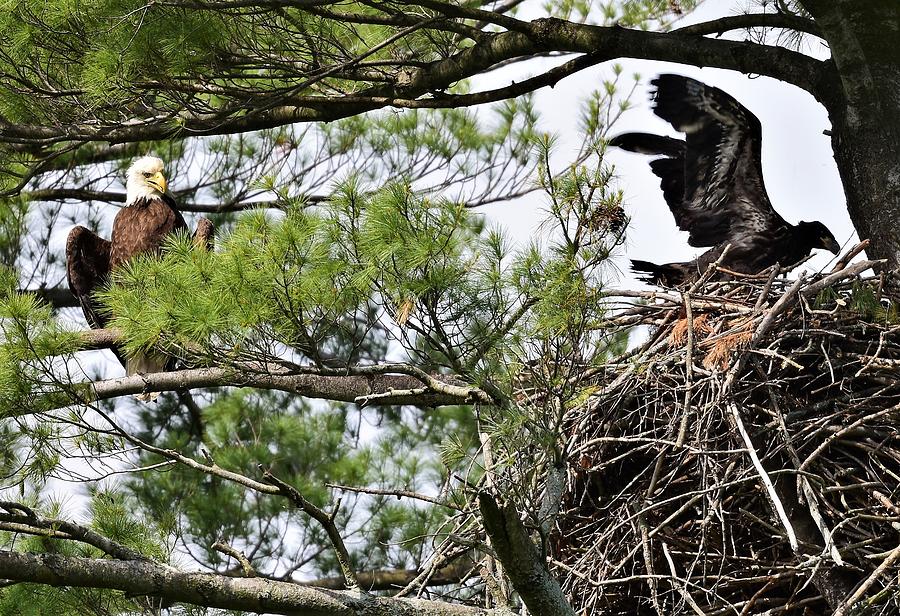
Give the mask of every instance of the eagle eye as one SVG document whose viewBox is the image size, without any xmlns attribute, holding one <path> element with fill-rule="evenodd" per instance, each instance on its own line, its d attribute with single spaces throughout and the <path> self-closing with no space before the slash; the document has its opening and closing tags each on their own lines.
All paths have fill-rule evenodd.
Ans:
<svg viewBox="0 0 900 616">
<path fill-rule="evenodd" d="M 145 172 L 144 171 L 143 176 L 147 178 L 152 177 L 153 174 L 150 172 Z"/>
</svg>

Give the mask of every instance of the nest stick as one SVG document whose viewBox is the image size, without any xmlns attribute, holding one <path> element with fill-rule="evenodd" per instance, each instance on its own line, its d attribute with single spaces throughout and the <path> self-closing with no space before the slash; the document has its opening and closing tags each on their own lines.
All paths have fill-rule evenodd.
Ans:
<svg viewBox="0 0 900 616">
<path fill-rule="evenodd" d="M 737 406 L 733 403 L 729 403 L 729 409 L 734 419 L 737 428 L 747 448 L 747 452 L 770 498 L 778 516 L 786 532 L 790 546 L 795 553 L 799 550 L 799 544 L 794 530 L 770 477 L 763 466 L 758 456 L 741 418 Z"/>
</svg>

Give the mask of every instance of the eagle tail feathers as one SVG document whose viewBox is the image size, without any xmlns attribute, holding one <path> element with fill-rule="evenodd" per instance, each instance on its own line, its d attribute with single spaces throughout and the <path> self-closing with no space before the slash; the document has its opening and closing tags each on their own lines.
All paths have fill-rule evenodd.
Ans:
<svg viewBox="0 0 900 616">
<path fill-rule="evenodd" d="M 213 223 L 208 218 L 201 218 L 197 223 L 192 239 L 193 245 L 197 248 L 210 252 L 213 250 L 215 231 Z"/>
<path fill-rule="evenodd" d="M 688 279 L 686 268 L 686 264 L 677 263 L 663 264 L 662 265 L 642 260 L 631 260 L 631 269 L 638 275 L 638 279 L 651 284 L 670 287 L 682 284 Z"/>
<path fill-rule="evenodd" d="M 141 375 L 150 374 L 166 370 L 169 359 L 163 354 L 141 354 L 131 357 L 126 360 L 126 375 L 131 376 L 137 374 Z M 145 402 L 151 402 L 156 400 L 160 394 L 159 392 L 148 392 L 146 391 L 139 394 L 135 394 L 134 397 L 139 400 Z"/>
</svg>

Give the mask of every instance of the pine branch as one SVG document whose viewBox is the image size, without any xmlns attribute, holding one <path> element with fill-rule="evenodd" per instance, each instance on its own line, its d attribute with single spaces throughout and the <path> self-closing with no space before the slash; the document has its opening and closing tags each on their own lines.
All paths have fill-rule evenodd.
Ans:
<svg viewBox="0 0 900 616">
<path fill-rule="evenodd" d="M 121 560 L 142 561 L 149 559 L 145 556 L 98 533 L 86 527 L 68 521 L 43 517 L 36 514 L 29 508 L 19 503 L 9 502 L 0 502 L 0 508 L 6 512 L 0 512 L 0 529 L 10 532 L 27 534 L 59 539 L 75 540 L 93 546 L 108 555 Z"/>
<path fill-rule="evenodd" d="M 715 67 L 768 76 L 799 86 L 821 99 L 829 94 L 825 89 L 832 71 L 831 64 L 781 47 L 700 37 L 682 33 L 662 33 L 588 25 L 550 18 L 525 22 L 486 11 L 476 11 L 473 17 L 510 28 L 498 34 L 486 34 L 473 45 L 449 57 L 418 68 L 408 67 L 395 82 L 375 85 L 355 93 L 337 96 L 286 96 L 284 92 L 255 91 L 245 92 L 242 104 L 231 109 L 228 102 L 210 114 L 184 109 L 176 123 L 172 115 L 163 112 L 124 123 L 77 123 L 70 125 L 29 125 L 0 122 L 0 141 L 38 149 L 51 148 L 61 141 L 102 141 L 117 143 L 207 135 L 231 134 L 277 127 L 299 122 L 331 121 L 386 107 L 458 107 L 471 105 L 471 99 L 435 96 L 420 98 L 424 95 L 444 91 L 454 83 L 485 71 L 504 61 L 549 51 L 590 54 L 592 63 L 627 57 Z M 546 77 L 530 81 L 533 90 L 553 83 L 553 78 Z M 460 6 L 442 5 L 447 12 L 461 11 Z"/>
</svg>

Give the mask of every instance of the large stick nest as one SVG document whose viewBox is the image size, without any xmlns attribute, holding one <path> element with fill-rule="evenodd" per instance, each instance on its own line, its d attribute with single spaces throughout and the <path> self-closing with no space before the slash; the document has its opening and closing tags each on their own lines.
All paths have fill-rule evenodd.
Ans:
<svg viewBox="0 0 900 616">
<path fill-rule="evenodd" d="M 900 416 L 900 322 L 897 307 L 884 290 L 890 277 L 859 277 L 873 262 L 842 266 L 829 275 L 785 281 L 773 275 L 722 283 L 698 284 L 688 292 L 632 293 L 630 308 L 616 317 L 619 323 L 652 325 L 650 339 L 641 347 L 606 365 L 599 376 L 597 392 L 568 417 L 569 465 L 567 488 L 550 546 L 557 573 L 579 613 L 612 615 L 661 614 L 763 614 L 818 615 L 846 608 L 854 591 L 863 598 L 850 613 L 899 614 L 900 596 L 896 587 L 900 565 L 900 441 L 896 427 Z"/>
</svg>

